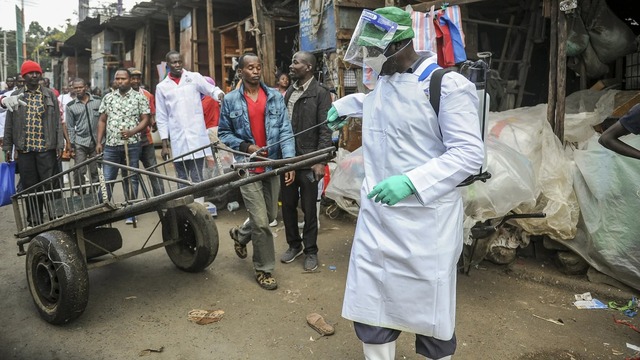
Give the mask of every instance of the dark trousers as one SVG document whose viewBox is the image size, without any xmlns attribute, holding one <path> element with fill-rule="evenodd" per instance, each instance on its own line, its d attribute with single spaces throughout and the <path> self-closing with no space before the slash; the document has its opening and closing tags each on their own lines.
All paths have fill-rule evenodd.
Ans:
<svg viewBox="0 0 640 360">
<path fill-rule="evenodd" d="M 318 226 L 316 205 L 317 207 L 318 183 L 314 177 L 313 171 L 309 169 L 303 169 L 301 170 L 296 170 L 295 180 L 291 185 L 286 186 L 284 180 L 284 175 L 282 175 L 281 184 L 282 215 L 285 228 L 286 239 L 289 247 L 299 249 L 304 243 L 304 254 L 317 254 L 318 250 L 317 245 L 317 240 Z M 297 207 L 299 199 L 304 216 L 304 226 L 301 239 L 298 227 L 298 218 Z"/>
<path fill-rule="evenodd" d="M 34 185 L 53 176 L 58 173 L 58 164 L 56 150 L 49 150 L 42 152 L 19 152 L 17 163 L 20 170 L 20 181 L 24 190 Z M 45 200 L 43 196 L 32 197 L 34 198 L 29 197 L 27 205 L 28 212 L 27 217 L 28 224 L 31 226 L 40 225 L 43 221 L 43 206 Z M 60 183 L 53 182 L 46 185 L 42 188 L 33 191 L 52 190 L 60 188 Z"/>
<path fill-rule="evenodd" d="M 430 359 L 439 359 L 454 354 L 457 346 L 457 340 L 454 332 L 452 339 L 448 340 L 441 340 L 433 337 L 417 334 L 415 342 L 416 348 L 416 353 L 424 356 Z M 383 344 L 396 341 L 401 332 L 400 330 L 391 329 L 354 322 L 354 328 L 357 336 L 364 344 Z"/>
<path fill-rule="evenodd" d="M 95 184 L 99 183 L 97 164 L 94 160 L 88 167 L 84 166 L 80 168 L 75 172 L 74 181 L 74 185 L 79 187 L 85 183 L 85 173 L 87 172 L 87 168 L 89 169 L 90 179 L 91 184 Z M 75 157 L 74 164 L 78 164 L 96 156 L 95 146 L 89 146 L 89 147 L 77 144 L 75 146 Z M 82 189 L 81 193 L 85 193 L 85 189 Z"/>
<path fill-rule="evenodd" d="M 140 161 L 145 169 L 158 173 L 156 166 L 157 165 L 156 154 L 155 149 L 153 144 L 146 144 L 141 147 Z M 164 186 L 161 179 L 152 176 L 148 176 L 152 188 L 152 192 L 154 196 L 158 196 L 164 194 Z"/>
</svg>

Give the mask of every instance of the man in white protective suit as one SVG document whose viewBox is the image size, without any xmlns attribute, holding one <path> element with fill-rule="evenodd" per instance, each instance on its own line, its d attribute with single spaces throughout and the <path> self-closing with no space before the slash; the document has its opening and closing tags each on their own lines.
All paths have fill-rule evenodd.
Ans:
<svg viewBox="0 0 640 360">
<path fill-rule="evenodd" d="M 357 336 L 362 341 L 365 358 L 371 360 L 394 359 L 396 341 L 401 331 L 416 333 L 416 352 L 430 359 L 450 359 L 455 350 L 456 265 L 463 247 L 463 203 L 457 185 L 480 168 L 484 157 L 477 110 L 478 102 L 475 86 L 459 73 L 447 72 L 442 81 L 439 117 L 429 102 L 429 80 L 437 58 L 430 53 L 415 53 L 413 46 L 413 33 L 410 14 L 396 7 L 385 7 L 372 11 L 364 10 L 345 56 L 346 61 L 369 66 L 380 75 L 373 91 L 367 95 L 360 93 L 347 96 L 335 101 L 328 114 L 329 126 L 334 131 L 345 124 L 344 116 L 362 117 L 362 136 L 365 176 L 361 190 L 361 206 L 353 242 L 343 304 L 342 317 L 353 321 Z"/>
</svg>

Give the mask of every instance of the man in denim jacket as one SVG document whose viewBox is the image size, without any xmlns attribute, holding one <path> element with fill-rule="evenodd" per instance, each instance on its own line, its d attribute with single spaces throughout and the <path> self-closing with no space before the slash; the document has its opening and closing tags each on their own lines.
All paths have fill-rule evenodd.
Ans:
<svg viewBox="0 0 640 360">
<path fill-rule="evenodd" d="M 218 134 L 221 141 L 230 148 L 251 154 L 262 149 L 257 155 L 271 159 L 289 158 L 295 156 L 295 145 L 292 135 L 292 129 L 282 95 L 277 90 L 267 87 L 261 80 L 262 63 L 254 53 L 247 53 L 239 58 L 237 73 L 242 80 L 242 85 L 225 96 L 221 109 Z M 268 290 L 275 290 L 278 284 L 272 274 L 275 266 L 274 240 L 269 225 L 269 219 L 274 218 L 280 183 L 279 177 L 273 176 L 240 187 L 244 202 L 250 214 L 249 221 L 239 227 L 232 228 L 230 232 L 236 253 L 241 258 L 246 258 L 247 254 L 246 246 L 249 241 L 253 241 L 253 260 L 256 280 L 261 287 Z M 289 186 L 295 179 L 295 170 L 285 174 L 285 184 Z M 255 168 L 251 173 L 258 174 L 264 172 L 266 168 Z M 247 157 L 237 156 L 237 160 L 243 162 L 247 161 Z M 266 147 L 288 138 L 290 139 L 274 146 Z"/>
</svg>

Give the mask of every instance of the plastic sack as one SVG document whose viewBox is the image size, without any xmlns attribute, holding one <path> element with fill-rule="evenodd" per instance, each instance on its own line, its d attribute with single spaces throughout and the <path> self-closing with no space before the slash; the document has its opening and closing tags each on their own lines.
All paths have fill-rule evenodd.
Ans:
<svg viewBox="0 0 640 360">
<path fill-rule="evenodd" d="M 519 108 L 502 112 L 491 112 L 489 118 L 489 133 L 504 143 L 527 157 L 531 162 L 534 171 L 538 192 L 536 205 L 532 207 L 527 204 L 522 205 L 514 210 L 519 213 L 536 213 L 541 212 L 546 214 L 546 218 L 513 219 L 524 230 L 533 235 L 547 235 L 556 240 L 567 240 L 575 237 L 579 213 L 578 203 L 572 187 L 573 179 L 568 159 L 560 142 L 554 134 L 546 118 L 547 104 L 541 104 L 533 107 Z"/>
<path fill-rule="evenodd" d="M 590 43 L 599 60 L 604 64 L 608 64 L 614 61 L 618 58 L 636 51 L 636 46 L 635 35 L 629 26 L 613 13 L 607 4 L 606 0 L 583 0 L 580 2 L 581 8 L 581 16 L 590 38 Z"/>
<path fill-rule="evenodd" d="M 15 185 L 15 178 L 16 162 L 10 162 L 8 163 L 4 162 L 0 164 L 0 206 L 11 204 L 11 196 L 15 194 L 16 190 Z"/>
<path fill-rule="evenodd" d="M 325 196 L 334 200 L 339 207 L 352 215 L 357 216 L 359 212 L 360 193 L 364 176 L 364 164 L 362 151 L 362 147 L 360 147 L 344 157 L 344 151 L 341 155 L 340 148 L 336 161 L 337 165 L 335 169 L 331 174 L 331 180 L 325 191 Z"/>
<path fill-rule="evenodd" d="M 579 16 L 578 12 L 573 12 L 575 13 L 567 14 L 568 34 L 566 44 L 566 54 L 570 57 L 579 55 L 585 50 L 589 43 L 589 36 L 583 22 L 581 17 Z"/>
<path fill-rule="evenodd" d="M 461 188 L 464 204 L 465 214 L 477 222 L 505 216 L 513 209 L 523 205 L 530 207 L 535 206 L 538 192 L 532 164 L 526 157 L 503 143 L 494 137 L 488 137 L 485 143 L 487 155 L 487 171 L 493 176 L 486 183 L 478 181 L 469 186 Z"/>
<path fill-rule="evenodd" d="M 574 187 L 581 210 L 581 220 L 578 226 L 580 230 L 574 241 L 563 243 L 577 253 L 596 269 L 636 289 L 640 289 L 640 244 L 638 237 L 640 226 L 637 215 L 640 211 L 638 180 L 640 176 L 640 168 L 637 160 L 619 155 L 598 144 L 598 136 L 593 136 L 587 143 L 586 150 L 574 150 Z M 620 138 L 633 147 L 640 148 L 640 137 L 633 134 Z"/>
</svg>

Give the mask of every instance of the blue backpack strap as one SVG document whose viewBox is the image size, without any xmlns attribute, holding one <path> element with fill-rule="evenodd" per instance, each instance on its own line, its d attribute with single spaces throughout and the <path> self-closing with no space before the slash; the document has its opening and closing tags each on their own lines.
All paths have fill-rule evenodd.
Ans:
<svg viewBox="0 0 640 360">
<path fill-rule="evenodd" d="M 426 80 L 433 71 L 439 68 L 438 64 L 437 63 L 433 63 L 429 65 L 428 65 L 419 77 L 419 81 L 423 81 Z"/>
</svg>

